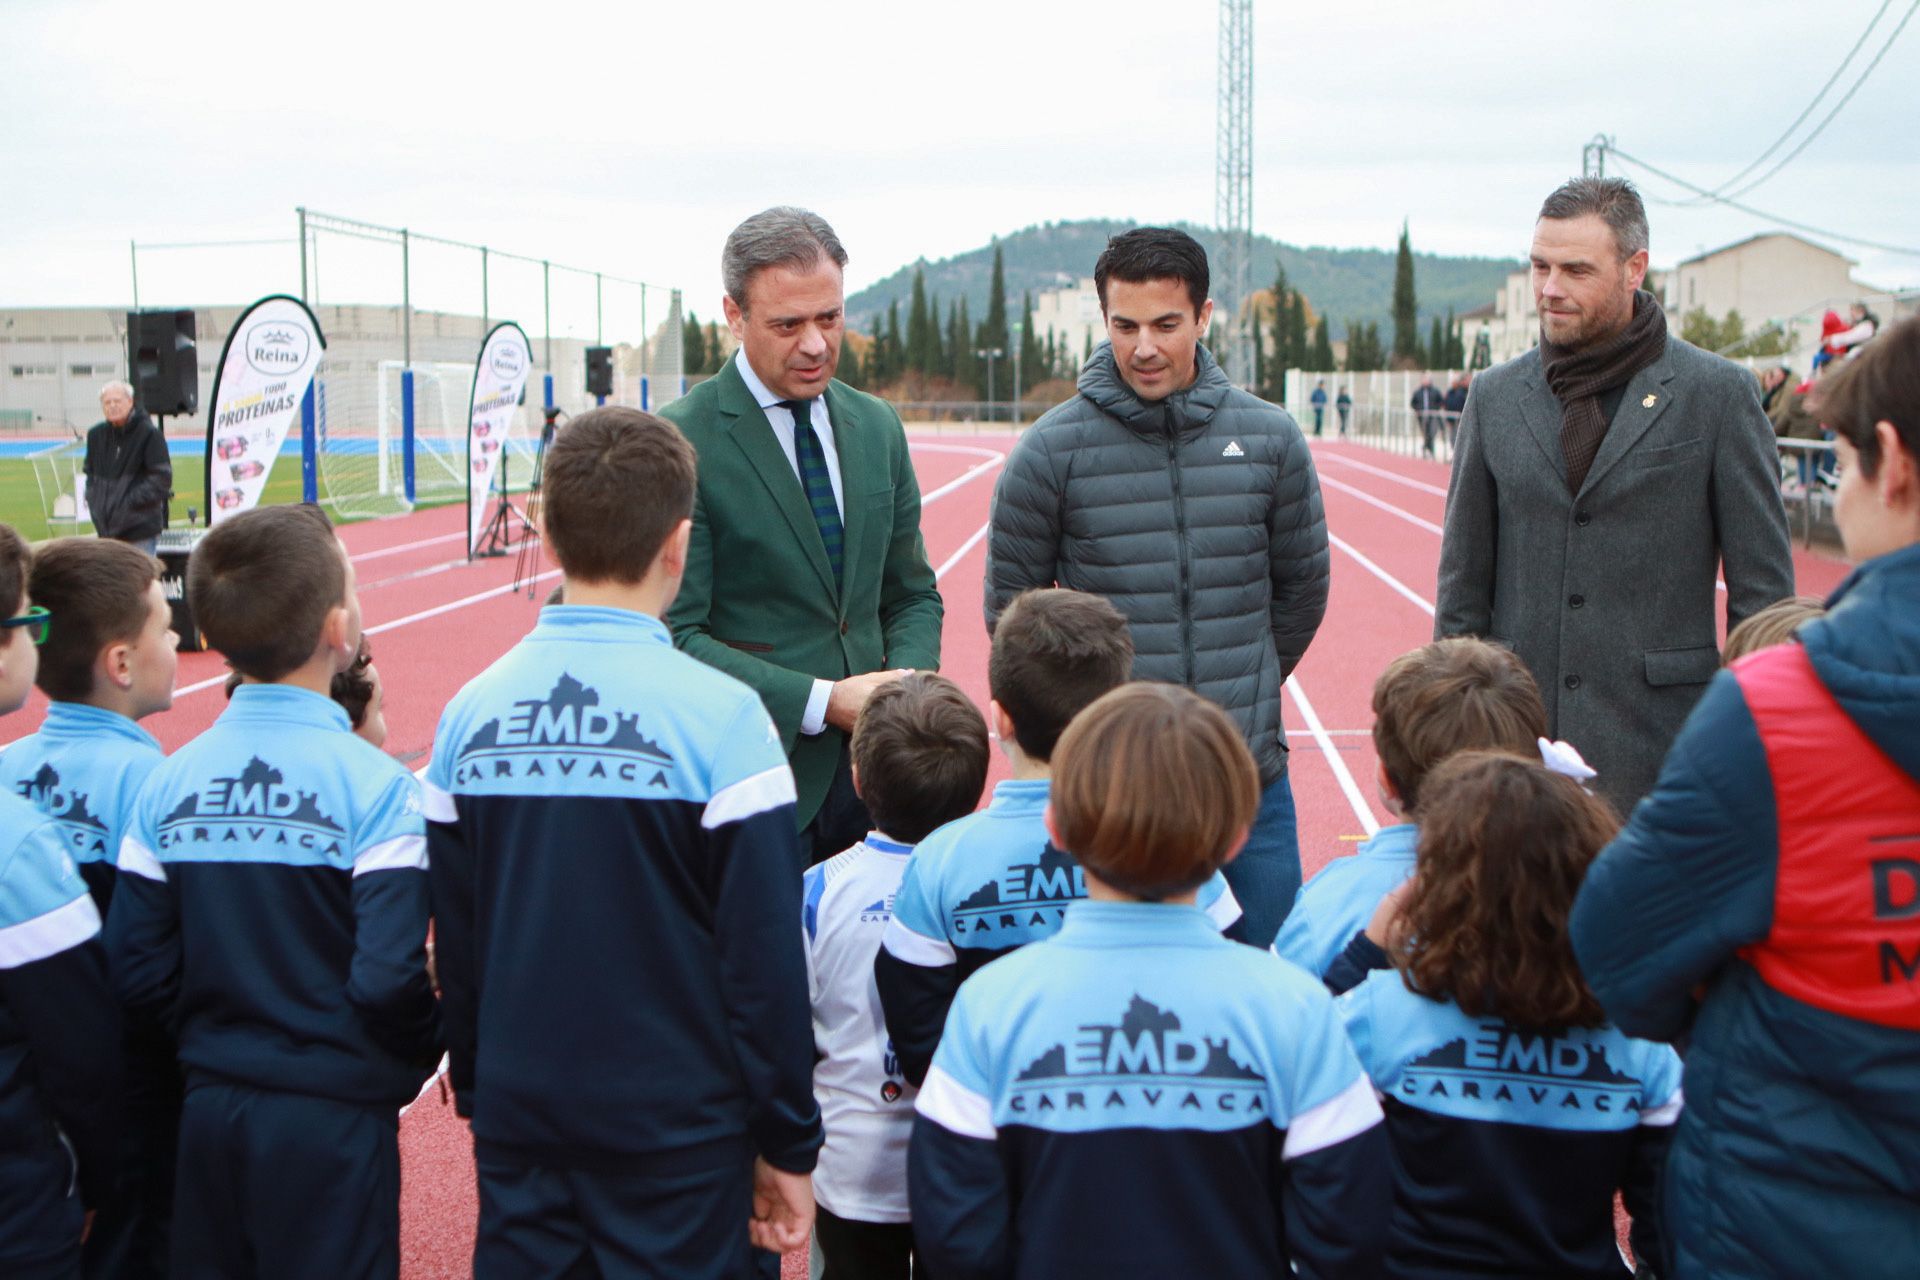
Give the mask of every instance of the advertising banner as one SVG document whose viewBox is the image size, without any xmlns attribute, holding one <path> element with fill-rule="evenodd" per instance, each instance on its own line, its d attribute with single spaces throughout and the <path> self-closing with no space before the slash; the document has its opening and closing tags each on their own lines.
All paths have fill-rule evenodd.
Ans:
<svg viewBox="0 0 1920 1280">
<path fill-rule="evenodd" d="M 501 322 L 488 333 L 478 357 L 470 403 L 468 445 L 468 556 L 475 555 L 488 512 L 488 499 L 503 459 L 531 366 L 530 343 L 517 323 Z"/>
<path fill-rule="evenodd" d="M 210 526 L 256 507 L 325 350 L 325 341 L 315 316 L 299 299 L 284 295 L 269 295 L 246 309 L 230 330 L 215 375 L 208 424 L 206 459 L 206 517 Z"/>
</svg>

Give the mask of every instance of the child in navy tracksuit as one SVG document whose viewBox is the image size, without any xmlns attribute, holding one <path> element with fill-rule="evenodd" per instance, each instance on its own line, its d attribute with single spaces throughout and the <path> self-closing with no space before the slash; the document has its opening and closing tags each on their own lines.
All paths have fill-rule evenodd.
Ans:
<svg viewBox="0 0 1920 1280">
<path fill-rule="evenodd" d="M 1425 776 L 1448 755 L 1465 749 L 1492 749 L 1531 754 L 1548 730 L 1545 708 L 1533 677 L 1510 650 L 1465 637 L 1435 641 L 1396 658 L 1376 681 L 1372 696 L 1378 789 L 1387 808 L 1404 820 L 1380 830 L 1348 857 L 1333 859 L 1303 886 L 1275 941 L 1274 952 L 1317 976 L 1323 976 L 1367 925 L 1380 901 L 1414 872 L 1417 820 Z M 1356 980 L 1360 972 L 1342 965 L 1347 981 Z"/>
<path fill-rule="evenodd" d="M 1077 718 L 1060 741 L 1048 827 L 1084 870 L 1090 899 L 1073 903 L 1059 932 L 977 972 L 962 986 L 920 1096 L 909 1166 L 916 1240 L 929 1274 L 948 1280 L 996 1277 L 1370 1277 L 1379 1274 L 1381 1236 L 1390 1202 L 1390 1162 L 1378 1104 L 1322 984 L 1268 953 L 1228 942 L 1195 903 L 1195 892 L 1244 843 L 1258 806 L 1259 775 L 1238 731 L 1220 708 L 1180 686 L 1134 683 L 1101 698 Z"/>
<path fill-rule="evenodd" d="M 995 631 L 989 665 L 990 715 L 1002 748 L 1013 763 L 1013 779 L 996 785 L 988 808 L 931 833 L 911 858 L 874 968 L 887 1026 L 906 1078 L 918 1085 L 930 1064 L 955 993 L 963 980 L 990 961 L 1058 931 L 1069 904 L 1087 895 L 1079 866 L 1049 840 L 1043 819 L 1050 792 L 1050 756 L 1073 715 L 1126 680 L 1134 656 L 1126 619 L 1105 598 L 1061 588 L 1024 592 L 1003 612 Z M 1201 886 L 1199 903 L 1221 930 L 1239 921 L 1240 909 L 1224 877 L 1214 876 Z"/>
<path fill-rule="evenodd" d="M 751 689 L 675 650 L 662 619 L 685 570 L 694 493 L 695 453 L 671 423 L 631 409 L 608 407 L 573 419 L 549 446 L 543 478 L 545 538 L 566 575 L 566 603 L 543 609 L 534 631 L 458 694 L 441 718 L 427 780 L 438 974 L 443 984 L 455 1101 L 472 1122 L 481 1198 L 474 1270 L 478 1278 L 598 1274 L 709 1278 L 778 1270 L 773 1253 L 804 1246 L 813 1208 L 809 1178 L 822 1139 L 812 1060 L 791 773 L 769 715 Z"/>
<path fill-rule="evenodd" d="M 362 631 L 351 563 L 316 507 L 259 508 L 219 524 L 197 545 L 187 585 L 198 627 L 246 680 L 214 725 L 151 772 L 122 844 L 109 936 L 117 983 L 131 1012 L 161 1013 L 176 1032 L 185 1078 L 171 1255 L 175 1275 L 393 1277 L 398 1271 L 398 1108 L 414 1099 L 440 1055 L 438 1011 L 425 966 L 428 901 L 424 823 L 419 785 L 399 764 L 353 735 L 346 712 L 327 696 L 332 677 L 353 661 Z"/>
<path fill-rule="evenodd" d="M 1374 972 L 1337 1002 L 1353 1043 L 1384 1101 L 1397 1169 L 1388 1267 L 1404 1280 L 1550 1276 L 1597 1280 L 1629 1274 L 1616 1245 L 1613 1209 L 1616 1190 L 1633 1216 L 1633 1252 L 1649 1274 L 1662 1271 L 1659 1181 L 1681 1102 L 1679 1058 L 1670 1047 L 1626 1036 L 1610 1025 L 1576 964 L 1566 923 L 1586 868 L 1619 825 L 1605 803 L 1537 762 L 1492 752 L 1467 752 L 1442 763 L 1424 783 L 1418 869 L 1382 931 L 1396 969 Z"/>
<path fill-rule="evenodd" d="M 803 927 L 812 1002 L 815 1051 L 814 1088 L 827 1135 L 813 1179 L 817 1208 L 814 1239 L 825 1266 L 820 1280 L 908 1280 L 913 1253 L 905 1167 L 916 1090 L 904 1077 L 884 1025 L 874 978 L 874 960 L 913 847 L 931 830 L 974 810 L 984 784 L 989 756 L 985 722 L 963 692 L 949 680 L 934 674 L 913 673 L 876 690 L 859 715 L 852 738 L 852 778 L 876 828 L 861 843 L 809 869 L 803 877 Z"/>
<path fill-rule="evenodd" d="M 119 1111 L 123 1087 L 120 1020 L 100 942 L 100 914 L 71 856 L 63 829 L 10 789 L 0 789 L 0 1273 L 14 1280 L 65 1280 L 79 1275 L 85 1217 L 106 1202 L 119 1162 Z M 34 682 L 38 651 L 52 619 L 32 611 L 27 594 L 29 553 L 13 529 L 0 524 L 0 715 L 21 708 Z"/>
<path fill-rule="evenodd" d="M 105 920 L 113 891 L 119 847 L 141 786 L 163 757 L 159 745 L 137 722 L 171 706 L 178 639 L 160 582 L 160 562 L 131 545 L 107 539 L 67 538 L 44 546 L 34 558 L 30 595 L 57 618 L 41 648 L 37 684 L 51 701 L 41 729 L 0 752 L 0 790 L 21 796 L 52 818 Z M 125 1146 L 117 1166 L 116 1192 L 101 1208 L 85 1243 L 86 1274 L 125 1280 L 166 1275 L 175 1150 L 183 1088 L 172 1039 L 153 1019 L 129 1021 L 125 1049 L 127 1066 Z"/>
</svg>

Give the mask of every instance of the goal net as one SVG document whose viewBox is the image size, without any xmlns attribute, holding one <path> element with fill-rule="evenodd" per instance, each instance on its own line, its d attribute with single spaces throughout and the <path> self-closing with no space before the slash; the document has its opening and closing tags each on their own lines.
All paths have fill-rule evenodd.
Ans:
<svg viewBox="0 0 1920 1280">
<path fill-rule="evenodd" d="M 340 517 L 355 518 L 393 514 L 412 509 L 406 498 L 406 365 L 403 361 L 385 360 L 360 368 L 323 368 L 316 382 L 316 422 L 318 478 L 323 500 Z M 412 365 L 413 455 L 415 505 L 432 505 L 462 501 L 466 498 L 468 417 L 474 369 L 471 362 L 417 362 Z M 525 490 L 532 477 L 538 430 L 527 425 L 537 414 L 524 408 L 518 413 L 508 445 L 507 476 L 513 490 Z"/>
</svg>

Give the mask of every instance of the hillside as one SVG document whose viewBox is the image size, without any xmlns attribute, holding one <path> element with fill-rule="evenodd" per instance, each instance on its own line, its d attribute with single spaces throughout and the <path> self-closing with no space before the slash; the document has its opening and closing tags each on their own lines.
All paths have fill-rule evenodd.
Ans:
<svg viewBox="0 0 1920 1280">
<path fill-rule="evenodd" d="M 1395 257 L 1393 249 L 1299 248 L 1258 234 L 1254 238 L 1254 288 L 1272 285 L 1276 256 L 1287 271 L 1290 285 L 1305 295 L 1315 311 L 1331 318 L 1334 338 L 1343 338 L 1349 321 L 1371 321 L 1391 331 L 1390 307 Z M 1118 220 L 1086 220 L 1030 226 L 1000 239 L 1012 318 L 1016 324 L 1020 294 L 1052 288 L 1066 280 L 1088 275 L 1109 237 L 1136 224 Z M 938 261 L 908 265 L 847 299 L 851 326 L 867 332 L 893 299 L 908 305 L 915 265 L 924 265 L 928 289 L 945 305 L 965 294 L 973 318 L 984 316 L 992 269 L 993 244 Z M 1525 264 L 1518 260 L 1434 256 L 1415 251 L 1415 273 L 1423 336 L 1432 315 L 1466 311 L 1489 303 L 1508 275 Z M 1220 260 L 1220 236 L 1214 229 L 1178 224 L 1202 242 L 1214 263 Z"/>
</svg>

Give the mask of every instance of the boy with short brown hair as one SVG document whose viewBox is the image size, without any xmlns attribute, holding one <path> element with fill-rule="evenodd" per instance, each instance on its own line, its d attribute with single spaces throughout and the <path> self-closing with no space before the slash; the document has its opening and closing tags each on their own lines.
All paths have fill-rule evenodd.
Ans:
<svg viewBox="0 0 1920 1280">
<path fill-rule="evenodd" d="M 1450 755 L 1465 749 L 1500 750 L 1536 756 L 1549 727 L 1543 701 L 1531 675 L 1513 652 L 1474 638 L 1456 637 L 1428 643 L 1393 660 L 1375 683 L 1371 702 L 1376 719 L 1371 734 L 1378 758 L 1377 786 L 1387 808 L 1403 820 L 1377 831 L 1350 856 L 1333 859 L 1303 886 L 1274 944 L 1275 953 L 1317 976 L 1324 976 L 1349 943 L 1365 929 L 1381 899 L 1412 875 L 1416 858 L 1418 807 L 1425 776 Z"/>
<path fill-rule="evenodd" d="M 421 789 L 404 767 L 352 734 L 346 711 L 327 696 L 333 677 L 352 663 L 362 634 L 352 563 L 318 507 L 257 508 L 218 525 L 197 545 L 189 565 L 188 592 L 200 630 L 245 680 L 215 724 L 155 769 L 141 793 L 119 856 L 120 875 L 109 930 L 116 980 L 129 1009 L 176 1025 L 187 1090 L 181 1121 L 171 1256 L 175 1274 L 373 1277 L 397 1271 L 399 1166 L 395 1115 L 415 1097 L 440 1056 L 439 1014 L 424 963 L 429 909 Z"/>
<path fill-rule="evenodd" d="M 34 680 L 51 701 L 40 729 L 0 752 L 0 789 L 22 796 L 52 819 L 105 919 L 115 885 L 117 856 L 142 784 L 164 758 L 158 742 L 137 722 L 171 706 L 178 643 L 156 558 L 126 543 L 78 536 L 43 545 L 34 559 L 29 595 L 53 615 Z M 84 1247 L 86 1273 L 130 1279 L 166 1274 L 175 1154 L 183 1088 L 172 1037 L 154 1020 L 132 1019 L 127 1026 L 127 1119 L 115 1193 L 101 1208 Z"/>
<path fill-rule="evenodd" d="M 1390 1166 L 1380 1109 L 1322 985 L 1267 953 L 1227 942 L 1196 905 L 1196 890 L 1244 845 L 1259 802 L 1259 774 L 1238 730 L 1218 706 L 1176 685 L 1130 684 L 1100 698 L 1061 737 L 1049 828 L 1084 870 L 1089 900 L 1074 902 L 1060 931 L 976 973 L 962 986 L 920 1097 L 909 1166 L 916 1239 L 931 1274 L 956 1277 L 1127 1274 L 1137 1275 L 1375 1277 L 1390 1207 Z"/>
<path fill-rule="evenodd" d="M 443 985 L 455 1103 L 472 1120 L 480 1199 L 476 1275 L 643 1274 L 727 1278 L 775 1267 L 774 1254 L 804 1245 L 813 1214 L 810 1176 L 821 1141 L 801 940 L 793 779 L 767 709 L 747 686 L 675 649 L 663 618 L 687 570 L 695 483 L 695 452 L 670 422 L 612 405 L 580 415 L 559 430 L 545 456 L 542 515 L 547 542 L 564 573 L 565 602 L 542 609 L 536 628 L 458 694 L 442 715 L 426 780 L 439 975 Z"/>
<path fill-rule="evenodd" d="M 874 960 L 912 850 L 930 831 L 972 812 L 984 787 L 989 755 L 986 726 L 978 710 L 952 680 L 928 673 L 912 673 L 875 691 L 857 720 L 852 741 L 853 781 L 875 825 L 863 842 L 809 869 L 803 878 L 803 928 L 812 1001 L 815 1051 L 814 1090 L 822 1109 L 826 1139 L 814 1177 L 817 1208 L 814 1237 L 826 1266 L 821 1280 L 908 1280 L 913 1242 L 905 1180 L 914 1088 L 905 1078 L 883 1021 L 874 975 Z"/>
<path fill-rule="evenodd" d="M 77 1276 L 87 1219 L 108 1200 L 119 1165 L 119 1107 L 122 1100 L 121 1024 L 100 939 L 100 915 L 55 823 L 10 789 L 0 789 L 0 1152 L 0 1205 L 0 1275 L 32 1278 Z M 34 684 L 39 646 L 46 638 L 53 618 L 27 596 L 30 552 L 12 528 L 0 524 L 0 715 L 19 711 Z"/>
</svg>

